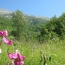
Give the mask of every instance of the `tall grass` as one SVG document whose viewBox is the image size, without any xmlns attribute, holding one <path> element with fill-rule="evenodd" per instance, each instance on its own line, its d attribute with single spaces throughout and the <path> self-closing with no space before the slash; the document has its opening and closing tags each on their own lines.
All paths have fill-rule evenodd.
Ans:
<svg viewBox="0 0 65 65">
<path fill-rule="evenodd" d="M 2 48 L 2 53 L 0 55 L 0 65 L 8 65 L 9 61 L 10 63 L 11 61 L 8 57 L 8 52 L 14 53 L 15 49 L 21 50 L 20 51 L 23 56 L 26 56 L 26 60 L 24 62 L 26 63 L 23 65 L 45 65 L 45 63 L 48 65 L 65 65 L 65 41 L 63 40 L 64 41 L 58 40 L 54 40 L 52 41 L 50 40 L 46 42 L 40 44 L 39 42 L 30 42 L 32 41 L 26 42 L 21 42 L 23 41 L 19 42 L 16 41 L 12 43 L 14 44 L 11 46 L 9 46 L 3 43 L 0 45 L 1 50 Z"/>
</svg>

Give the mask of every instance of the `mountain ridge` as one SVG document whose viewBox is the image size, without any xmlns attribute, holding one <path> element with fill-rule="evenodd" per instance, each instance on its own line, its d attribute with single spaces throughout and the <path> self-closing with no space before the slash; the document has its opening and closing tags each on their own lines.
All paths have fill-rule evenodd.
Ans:
<svg viewBox="0 0 65 65">
<path fill-rule="evenodd" d="M 0 8 L 0 15 L 3 15 L 7 17 L 11 15 L 11 14 L 14 12 L 6 9 Z M 50 18 L 42 16 L 37 16 L 24 14 L 24 16 L 29 16 L 37 18 L 45 19 L 49 20 Z"/>
</svg>

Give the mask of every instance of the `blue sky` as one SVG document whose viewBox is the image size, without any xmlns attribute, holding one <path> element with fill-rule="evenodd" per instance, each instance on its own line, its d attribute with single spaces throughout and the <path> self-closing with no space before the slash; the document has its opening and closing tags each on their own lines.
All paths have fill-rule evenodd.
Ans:
<svg viewBox="0 0 65 65">
<path fill-rule="evenodd" d="M 51 18 L 52 17 L 55 15 L 58 17 L 59 16 L 63 13 L 65 12 L 65 0 L 0 0 L 0 8 L 7 9 L 7 10 L 16 11 L 18 9 L 22 11 L 23 13 L 31 15 L 39 16 L 43 16 Z"/>
</svg>

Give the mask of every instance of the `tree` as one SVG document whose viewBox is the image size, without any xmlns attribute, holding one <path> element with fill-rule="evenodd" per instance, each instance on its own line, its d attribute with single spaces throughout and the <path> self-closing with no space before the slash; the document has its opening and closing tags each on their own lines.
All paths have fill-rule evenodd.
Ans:
<svg viewBox="0 0 65 65">
<path fill-rule="evenodd" d="M 56 26 L 54 31 L 61 36 L 61 35 L 65 34 L 65 13 L 63 13 L 58 19 L 56 23 Z"/>
<path fill-rule="evenodd" d="M 20 40 L 25 32 L 26 24 L 26 23 L 23 13 L 21 11 L 17 10 L 14 14 L 13 12 L 12 19 L 13 23 L 14 21 L 14 29 L 16 30 L 13 31 L 16 38 Z"/>
</svg>

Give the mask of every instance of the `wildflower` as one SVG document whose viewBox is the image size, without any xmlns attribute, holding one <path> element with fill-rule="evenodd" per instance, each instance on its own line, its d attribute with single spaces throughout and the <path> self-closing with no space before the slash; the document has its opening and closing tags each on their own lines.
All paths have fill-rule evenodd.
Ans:
<svg viewBox="0 0 65 65">
<path fill-rule="evenodd" d="M 2 53 L 1 47 L 0 49 L 0 53 Z"/>
<path fill-rule="evenodd" d="M 8 32 L 6 30 L 2 30 L 1 32 L 0 30 L 0 36 L 4 37 L 2 36 L 8 36 Z"/>
<path fill-rule="evenodd" d="M 0 36 L 3 36 L 3 31 L 0 31 Z"/>
<path fill-rule="evenodd" d="M 8 41 L 5 36 L 4 38 L 3 36 L 3 39 L 2 39 L 5 44 L 11 45 L 13 42 L 12 40 Z"/>
<path fill-rule="evenodd" d="M 1 31 L 3 32 L 3 36 L 8 36 L 8 32 L 5 30 Z"/>
<path fill-rule="evenodd" d="M 23 65 L 24 63 L 24 61 L 23 61 L 26 57 L 21 55 L 19 51 L 17 49 L 14 54 L 8 53 L 8 57 L 13 60 L 14 60 L 14 64 L 17 65 Z"/>
</svg>

